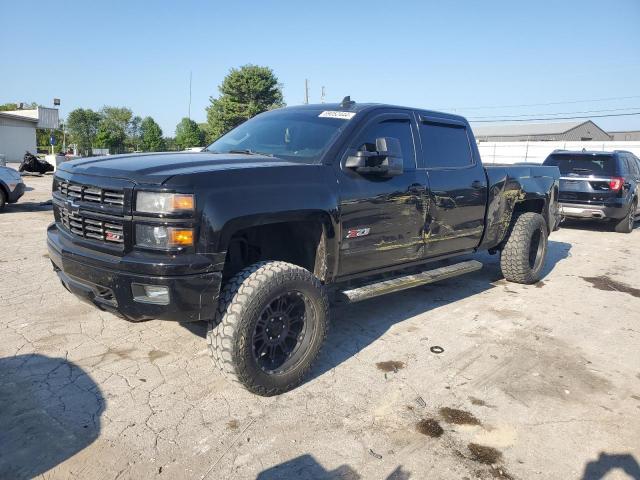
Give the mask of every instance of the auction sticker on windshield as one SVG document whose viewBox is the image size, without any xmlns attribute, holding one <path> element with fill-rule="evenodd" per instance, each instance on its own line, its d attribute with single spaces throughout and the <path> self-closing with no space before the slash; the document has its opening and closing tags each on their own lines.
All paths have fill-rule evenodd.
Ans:
<svg viewBox="0 0 640 480">
<path fill-rule="evenodd" d="M 352 119 L 355 115 L 356 114 L 355 112 L 333 111 L 324 111 L 318 115 L 320 116 L 318 117 L 325 118 L 336 118 L 341 119 L 348 120 Z"/>
</svg>

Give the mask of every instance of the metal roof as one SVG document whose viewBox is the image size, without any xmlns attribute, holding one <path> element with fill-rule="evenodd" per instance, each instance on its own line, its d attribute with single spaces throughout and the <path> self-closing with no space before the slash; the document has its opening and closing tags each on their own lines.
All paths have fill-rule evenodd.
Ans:
<svg viewBox="0 0 640 480">
<path fill-rule="evenodd" d="M 9 118 L 14 118 L 18 120 L 29 121 L 37 123 L 39 119 L 38 116 L 38 110 L 18 110 L 16 111 L 0 111 L 0 115 Z"/>
<path fill-rule="evenodd" d="M 586 123 L 593 123 L 589 120 L 587 121 L 532 123 L 509 124 L 489 125 L 472 125 L 472 129 L 476 137 L 483 136 L 511 136 L 556 135 L 563 134 Z"/>
</svg>

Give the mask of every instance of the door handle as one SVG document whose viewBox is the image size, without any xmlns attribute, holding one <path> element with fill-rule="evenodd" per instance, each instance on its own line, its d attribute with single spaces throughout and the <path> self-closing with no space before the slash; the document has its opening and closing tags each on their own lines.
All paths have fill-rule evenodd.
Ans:
<svg viewBox="0 0 640 480">
<path fill-rule="evenodd" d="M 484 187 L 484 183 L 479 180 L 476 180 L 472 182 L 471 187 L 474 189 L 480 189 Z"/>
</svg>

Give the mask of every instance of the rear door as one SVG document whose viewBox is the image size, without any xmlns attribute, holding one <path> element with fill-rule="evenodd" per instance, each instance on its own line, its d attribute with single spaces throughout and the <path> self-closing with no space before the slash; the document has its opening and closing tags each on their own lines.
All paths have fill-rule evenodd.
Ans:
<svg viewBox="0 0 640 480">
<path fill-rule="evenodd" d="M 544 165 L 557 166 L 561 173 L 559 200 L 562 203 L 584 204 L 591 205 L 602 205 L 608 200 L 617 196 L 619 191 L 612 182 L 614 178 L 619 178 L 622 173 L 616 157 L 611 154 L 568 154 L 560 153 L 551 155 L 545 160 Z"/>
<path fill-rule="evenodd" d="M 425 257 L 431 257 L 475 248 L 479 245 L 484 229 L 484 223 L 487 198 L 487 177 L 479 158 L 475 158 L 471 142 L 473 138 L 467 124 L 454 120 L 444 119 L 418 114 L 419 130 L 423 164 L 428 174 L 430 190 L 428 214 L 425 221 Z"/>
</svg>

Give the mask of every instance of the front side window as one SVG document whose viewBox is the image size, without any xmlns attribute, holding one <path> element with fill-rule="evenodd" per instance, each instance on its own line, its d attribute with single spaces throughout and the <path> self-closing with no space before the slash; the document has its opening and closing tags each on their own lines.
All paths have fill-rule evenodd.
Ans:
<svg viewBox="0 0 640 480">
<path fill-rule="evenodd" d="M 413 135 L 409 118 L 395 118 L 391 119 L 384 119 L 366 127 L 356 138 L 352 145 L 355 149 L 366 151 L 376 151 L 376 138 L 389 137 L 398 139 L 401 146 L 403 161 L 403 167 L 404 171 L 416 169 L 415 158 L 415 152 Z"/>
<path fill-rule="evenodd" d="M 207 151 L 215 153 L 234 153 L 259 154 L 276 157 L 291 161 L 311 164 L 319 162 L 323 154 L 345 127 L 353 119 L 337 118 L 320 116 L 324 111 L 312 109 L 308 110 L 283 109 L 269 112 L 259 115 L 247 121 L 226 134 L 207 147 Z"/>
<path fill-rule="evenodd" d="M 473 164 L 472 154 L 466 127 L 457 125 L 423 121 L 420 125 L 420 134 L 425 164 L 426 168 L 460 168 L 467 167 Z"/>
</svg>

